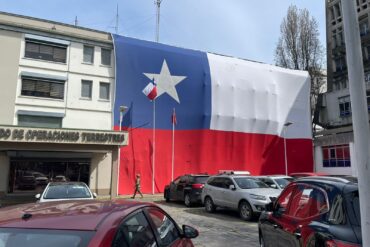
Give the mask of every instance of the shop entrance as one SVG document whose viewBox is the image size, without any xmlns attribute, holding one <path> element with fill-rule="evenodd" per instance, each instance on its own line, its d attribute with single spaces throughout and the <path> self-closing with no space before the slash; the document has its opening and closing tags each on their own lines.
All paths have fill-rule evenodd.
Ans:
<svg viewBox="0 0 370 247">
<path fill-rule="evenodd" d="M 8 189 L 8 193 L 27 192 L 35 192 L 40 193 L 50 181 L 79 181 L 84 182 L 89 186 L 90 168 L 90 159 L 86 158 L 72 158 L 74 159 L 66 158 L 11 158 L 10 161 L 9 184 Z"/>
</svg>

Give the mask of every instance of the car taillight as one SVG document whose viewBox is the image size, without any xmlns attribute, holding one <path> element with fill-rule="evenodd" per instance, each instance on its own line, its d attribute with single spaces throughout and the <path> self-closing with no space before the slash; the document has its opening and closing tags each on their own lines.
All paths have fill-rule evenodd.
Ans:
<svg viewBox="0 0 370 247">
<path fill-rule="evenodd" d="M 200 189 L 204 187 L 204 184 L 192 184 L 192 188 L 196 189 Z"/>
<path fill-rule="evenodd" d="M 328 240 L 325 242 L 325 246 L 328 247 L 361 247 L 359 246 L 361 245 L 357 244 L 346 242 L 341 241 L 337 240 Z"/>
</svg>

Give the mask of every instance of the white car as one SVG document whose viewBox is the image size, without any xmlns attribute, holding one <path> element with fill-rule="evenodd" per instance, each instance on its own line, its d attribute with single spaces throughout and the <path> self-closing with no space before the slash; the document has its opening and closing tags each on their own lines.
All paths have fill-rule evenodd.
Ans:
<svg viewBox="0 0 370 247">
<path fill-rule="evenodd" d="M 82 182 L 50 182 L 47 186 L 42 194 L 37 194 L 35 197 L 41 202 L 55 201 L 68 200 L 89 200 L 93 199 L 97 197 L 96 193 L 92 193 L 88 186 Z"/>
<path fill-rule="evenodd" d="M 268 175 L 264 176 L 257 176 L 255 177 L 261 180 L 261 181 L 265 183 L 270 187 L 276 189 L 278 189 L 282 191 L 288 184 L 294 180 L 292 177 L 284 175 Z"/>
<path fill-rule="evenodd" d="M 260 214 L 265 208 L 266 204 L 270 203 L 274 199 L 280 195 L 280 191 L 269 187 L 261 181 L 251 176 L 244 176 L 229 174 L 223 174 L 219 175 L 213 176 L 207 180 L 202 192 L 202 202 L 204 203 L 206 212 L 214 212 L 217 207 L 229 208 L 234 210 L 238 210 L 241 218 L 244 220 L 251 220 L 255 214 Z"/>
</svg>

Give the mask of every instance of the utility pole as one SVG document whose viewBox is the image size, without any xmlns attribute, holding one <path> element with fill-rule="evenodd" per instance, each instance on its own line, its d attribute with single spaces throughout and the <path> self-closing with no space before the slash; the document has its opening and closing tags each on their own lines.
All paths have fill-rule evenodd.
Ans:
<svg viewBox="0 0 370 247">
<path fill-rule="evenodd" d="M 118 8 L 118 4 L 117 3 L 116 14 L 116 22 L 115 29 L 115 33 L 118 34 L 118 30 L 119 20 Z"/>
<path fill-rule="evenodd" d="M 156 100 L 154 98 L 153 103 L 153 145 L 152 164 L 152 194 L 155 194 L 155 160 L 156 144 L 155 140 L 156 136 L 155 123 L 156 125 L 156 113 L 155 109 L 156 104 Z M 160 14 L 160 7 L 162 0 L 156 0 L 155 4 L 156 4 L 157 9 L 156 24 L 156 42 L 159 42 L 159 34 Z"/>
<path fill-rule="evenodd" d="M 74 25 L 77 26 L 78 26 L 78 20 L 76 15 L 75 18 Z"/>
<path fill-rule="evenodd" d="M 368 193 L 370 186 L 370 166 L 370 152 L 369 140 L 370 136 L 368 110 L 367 106 L 363 64 L 359 26 L 356 8 L 356 1 L 341 0 L 344 27 L 344 31 L 346 50 L 346 55 L 348 70 L 349 87 L 351 103 L 355 153 L 356 164 L 358 169 L 358 180 L 361 220 L 362 242 L 362 246 L 370 246 L 370 193 Z"/>
<path fill-rule="evenodd" d="M 156 13 L 157 11 L 156 18 L 156 40 L 154 41 L 159 42 L 159 34 L 160 18 L 160 7 L 162 0 L 156 0 L 155 4 L 156 4 L 157 9 Z"/>
</svg>

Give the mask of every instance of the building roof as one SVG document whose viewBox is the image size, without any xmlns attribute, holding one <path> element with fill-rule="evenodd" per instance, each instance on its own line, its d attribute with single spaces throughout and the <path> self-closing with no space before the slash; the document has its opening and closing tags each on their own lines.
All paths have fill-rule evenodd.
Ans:
<svg viewBox="0 0 370 247">
<path fill-rule="evenodd" d="M 20 15 L 13 14 L 0 11 L 0 29 L 6 29 L 6 27 L 13 27 L 18 28 L 22 30 L 34 30 L 34 31 L 50 33 L 56 35 L 67 36 L 76 38 L 81 39 L 85 39 L 105 43 L 112 44 L 112 38 L 110 33 L 87 28 L 82 27 L 48 20 L 37 18 Z"/>
</svg>

